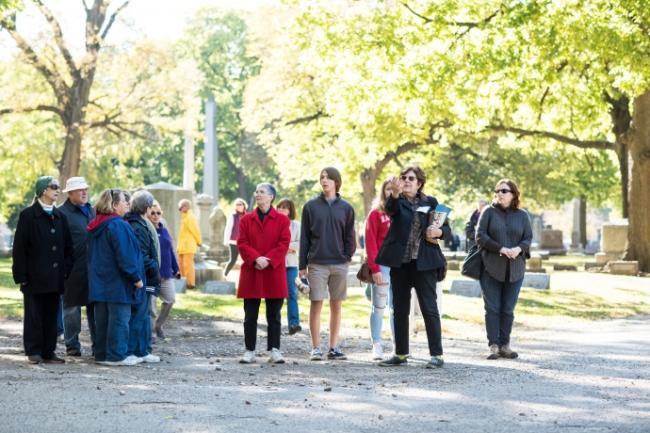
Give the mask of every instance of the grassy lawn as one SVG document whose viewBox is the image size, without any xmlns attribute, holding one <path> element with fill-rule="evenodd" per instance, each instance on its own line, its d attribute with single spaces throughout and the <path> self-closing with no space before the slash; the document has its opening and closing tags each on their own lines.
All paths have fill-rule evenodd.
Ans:
<svg viewBox="0 0 650 433">
<path fill-rule="evenodd" d="M 572 319 L 593 320 L 625 317 L 640 314 L 650 314 L 650 279 L 583 272 L 556 272 L 551 275 L 552 291 L 541 291 L 526 289 L 522 290 L 517 308 L 517 320 L 523 322 L 545 323 L 543 321 Z M 204 294 L 197 289 L 177 296 L 177 302 L 172 312 L 172 317 L 180 319 L 208 319 L 219 318 L 239 321 L 243 319 L 242 301 L 232 296 Z M 0 318 L 18 318 L 22 316 L 22 295 L 11 278 L 11 259 L 0 259 Z M 481 298 L 466 298 L 446 293 L 442 299 L 443 319 L 479 323 L 483 322 L 483 306 Z M 369 303 L 359 288 L 353 288 L 344 306 L 343 327 L 364 328 L 368 326 Z M 301 322 L 307 324 L 309 305 L 308 299 L 301 295 L 300 302 Z M 458 271 L 449 271 L 447 279 L 452 280 L 459 277 Z M 323 308 L 323 318 L 327 318 L 328 308 L 327 301 Z M 260 317 L 264 315 L 263 302 Z"/>
</svg>

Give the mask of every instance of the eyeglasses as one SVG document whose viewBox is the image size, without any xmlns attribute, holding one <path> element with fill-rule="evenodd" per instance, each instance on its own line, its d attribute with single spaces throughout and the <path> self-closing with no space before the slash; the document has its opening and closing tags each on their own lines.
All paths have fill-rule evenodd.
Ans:
<svg viewBox="0 0 650 433">
<path fill-rule="evenodd" d="M 402 181 L 406 181 L 407 180 L 412 182 L 416 180 L 417 178 L 416 176 L 410 175 L 402 175 L 401 178 Z"/>
<path fill-rule="evenodd" d="M 53 190 L 55 191 L 59 189 L 61 187 L 57 184 L 52 184 L 48 185 L 48 188 Z"/>
<path fill-rule="evenodd" d="M 497 189 L 493 192 L 498 193 L 505 194 L 513 192 L 509 189 L 502 188 L 504 189 Z"/>
<path fill-rule="evenodd" d="M 153 211 L 150 213 L 152 216 L 156 215 L 161 216 L 162 214 L 162 212 Z"/>
</svg>

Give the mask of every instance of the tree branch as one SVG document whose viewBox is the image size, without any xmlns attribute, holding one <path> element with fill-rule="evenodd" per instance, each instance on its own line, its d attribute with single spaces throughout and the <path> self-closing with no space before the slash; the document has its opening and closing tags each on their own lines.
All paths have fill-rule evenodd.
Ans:
<svg viewBox="0 0 650 433">
<path fill-rule="evenodd" d="M 63 111 L 58 107 L 47 105 L 38 105 L 33 107 L 17 108 L 10 108 L 0 109 L 0 115 L 11 114 L 26 113 L 38 111 L 44 111 L 53 112 L 63 118 Z"/>
<path fill-rule="evenodd" d="M 464 28 L 464 30 L 459 36 L 459 37 L 464 35 L 470 31 L 471 29 L 479 27 L 488 23 L 493 19 L 501 12 L 501 7 L 488 16 L 476 22 L 458 21 L 452 21 L 442 20 L 442 22 L 447 25 L 451 25 Z M 425 16 L 415 11 L 408 3 L 404 1 L 400 3 L 410 12 L 417 17 L 423 20 L 425 24 L 428 24 L 434 22 L 434 19 Z"/>
<path fill-rule="evenodd" d="M 329 115 L 325 113 L 321 110 L 319 110 L 319 111 L 311 115 L 298 118 L 285 122 L 284 126 L 289 126 L 296 125 L 302 123 L 308 123 L 319 118 L 324 117 L 329 117 Z"/>
<path fill-rule="evenodd" d="M 486 129 L 499 132 L 508 132 L 517 134 L 520 136 L 528 136 L 548 138 L 552 139 L 556 141 L 582 148 L 588 148 L 606 150 L 615 150 L 615 143 L 605 140 L 583 140 L 574 138 L 548 131 L 534 130 L 530 130 L 502 125 L 490 125 Z"/>
<path fill-rule="evenodd" d="M 118 14 L 128 5 L 129 1 L 130 0 L 127 0 L 120 6 L 116 9 L 110 17 L 106 26 L 102 32 L 101 35 L 101 40 L 105 39 L 110 29 L 115 21 Z"/>
<path fill-rule="evenodd" d="M 65 43 L 60 25 L 49 9 L 39 0 L 33 0 L 52 28 L 54 40 L 68 67 L 69 72 L 72 77 L 76 77 L 78 74 L 78 70 L 70 52 L 66 46 Z"/>
</svg>

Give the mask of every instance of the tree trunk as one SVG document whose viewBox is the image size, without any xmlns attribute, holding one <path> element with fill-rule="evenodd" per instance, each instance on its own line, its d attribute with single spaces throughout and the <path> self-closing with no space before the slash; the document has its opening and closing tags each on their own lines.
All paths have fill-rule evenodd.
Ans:
<svg viewBox="0 0 650 433">
<path fill-rule="evenodd" d="M 237 168 L 236 172 L 236 176 L 238 184 L 238 190 L 239 196 L 248 202 L 249 199 L 247 191 L 247 178 L 245 174 L 241 168 Z"/>
<path fill-rule="evenodd" d="M 628 141 L 631 160 L 631 177 L 629 195 L 629 220 L 628 247 L 625 258 L 629 260 L 637 260 L 641 271 L 650 273 L 650 219 L 647 214 L 650 207 L 650 89 L 643 94 L 635 98 L 633 119 Z"/>
<path fill-rule="evenodd" d="M 629 151 L 627 141 L 627 134 L 631 127 L 632 117 L 630 111 L 630 100 L 628 96 L 624 94 L 615 99 L 607 95 L 606 99 L 610 106 L 610 114 L 612 121 L 612 131 L 615 137 L 615 151 L 618 159 L 621 178 L 621 196 L 622 200 L 621 204 L 623 217 L 628 219 L 629 201 Z"/>
<path fill-rule="evenodd" d="M 360 173 L 360 179 L 362 186 L 363 193 L 364 215 L 364 220 L 371 210 L 373 201 L 376 195 L 376 191 L 377 169 L 372 169 L 367 168 Z"/>
</svg>

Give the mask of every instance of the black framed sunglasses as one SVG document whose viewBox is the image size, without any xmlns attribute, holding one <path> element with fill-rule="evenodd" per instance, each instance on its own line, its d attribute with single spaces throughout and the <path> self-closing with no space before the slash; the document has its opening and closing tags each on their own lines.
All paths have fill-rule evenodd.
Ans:
<svg viewBox="0 0 650 433">
<path fill-rule="evenodd" d="M 501 188 L 503 189 L 497 189 L 493 192 L 498 193 L 500 193 L 505 194 L 513 192 L 509 189 Z"/>
<path fill-rule="evenodd" d="M 153 215 L 161 216 L 162 214 L 162 212 L 158 211 L 153 211 L 150 213 L 153 217 Z"/>
<path fill-rule="evenodd" d="M 47 186 L 49 187 L 48 188 L 53 190 L 55 191 L 61 188 L 60 187 L 58 184 L 51 184 Z"/>
<path fill-rule="evenodd" d="M 402 175 L 401 178 L 402 181 L 406 181 L 407 180 L 412 182 L 416 180 L 417 178 L 416 176 L 412 175 Z"/>
</svg>

